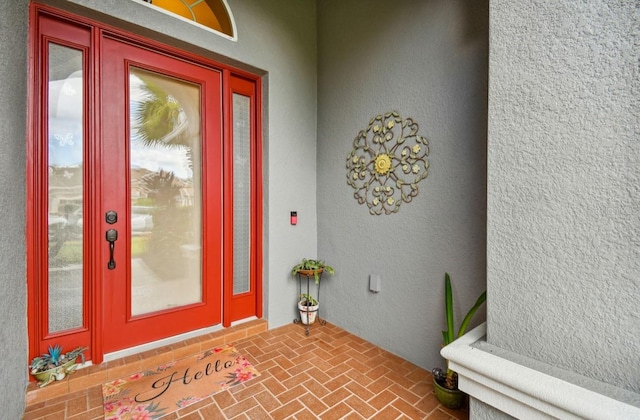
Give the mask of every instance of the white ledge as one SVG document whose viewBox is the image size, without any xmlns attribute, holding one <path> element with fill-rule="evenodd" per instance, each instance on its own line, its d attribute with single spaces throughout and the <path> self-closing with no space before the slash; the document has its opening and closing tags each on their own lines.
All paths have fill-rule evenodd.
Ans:
<svg viewBox="0 0 640 420">
<path fill-rule="evenodd" d="M 640 404 L 637 403 L 640 398 L 637 394 L 573 374 L 579 380 L 570 381 L 542 372 L 540 362 L 531 361 L 538 369 L 531 368 L 503 357 L 506 351 L 490 351 L 492 346 L 488 345 L 484 339 L 486 332 L 486 323 L 476 328 L 442 349 L 441 355 L 449 361 L 449 367 L 459 374 L 459 388 L 474 398 L 483 402 L 519 419 L 536 419 L 552 417 L 564 419 L 640 419 Z M 629 403 L 594 390 L 606 389 L 605 393 L 620 396 Z M 546 365 L 548 373 L 559 370 Z M 526 359 L 521 356 L 512 354 L 517 359 Z"/>
</svg>

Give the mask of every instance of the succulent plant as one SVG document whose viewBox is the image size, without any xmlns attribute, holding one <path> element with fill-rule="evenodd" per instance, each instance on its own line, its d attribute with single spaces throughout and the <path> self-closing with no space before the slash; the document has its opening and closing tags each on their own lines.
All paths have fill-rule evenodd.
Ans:
<svg viewBox="0 0 640 420">
<path fill-rule="evenodd" d="M 50 346 L 50 345 L 47 352 L 34 358 L 29 366 L 32 374 L 34 374 L 58 367 L 72 360 L 75 361 L 79 356 L 84 364 L 85 359 L 84 356 L 84 351 L 88 348 L 84 347 L 79 347 L 65 354 L 63 354 L 61 345 Z"/>
<path fill-rule="evenodd" d="M 58 365 L 60 361 L 60 359 L 63 355 L 62 352 L 62 348 L 59 344 L 52 347 L 51 344 L 48 349 L 48 354 L 52 364 Z"/>
</svg>

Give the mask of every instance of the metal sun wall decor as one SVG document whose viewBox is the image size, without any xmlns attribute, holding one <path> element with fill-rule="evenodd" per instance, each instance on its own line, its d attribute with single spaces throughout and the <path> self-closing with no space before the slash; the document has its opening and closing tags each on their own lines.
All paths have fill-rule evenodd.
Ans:
<svg viewBox="0 0 640 420">
<path fill-rule="evenodd" d="M 403 201 L 409 203 L 418 193 L 418 183 L 428 176 L 429 163 L 427 158 L 429 154 L 428 139 L 418 134 L 418 124 L 410 118 L 402 119 L 397 112 L 393 111 L 372 118 L 367 128 L 360 131 L 354 140 L 354 149 L 347 155 L 347 183 L 355 189 L 354 198 L 361 204 L 366 204 L 371 215 L 389 214 L 398 212 Z"/>
</svg>

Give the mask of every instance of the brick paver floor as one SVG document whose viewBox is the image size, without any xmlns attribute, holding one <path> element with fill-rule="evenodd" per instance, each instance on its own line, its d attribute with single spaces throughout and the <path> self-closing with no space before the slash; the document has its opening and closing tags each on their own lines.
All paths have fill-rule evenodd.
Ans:
<svg viewBox="0 0 640 420">
<path fill-rule="evenodd" d="M 468 418 L 468 410 L 449 410 L 439 405 L 433 393 L 430 373 L 332 324 L 312 325 L 309 336 L 305 335 L 303 326 L 293 324 L 267 331 L 265 321 L 253 321 L 245 327 L 234 327 L 224 336 L 195 339 L 87 369 L 74 373 L 65 390 L 60 383 L 41 389 L 30 386 L 23 420 L 103 419 L 101 383 L 136 372 L 142 367 L 153 366 L 171 359 L 186 357 L 186 353 L 197 354 L 203 347 L 230 342 L 262 373 L 259 377 L 163 417 L 167 420 L 251 419 L 440 419 L 459 420 Z M 52 392 L 46 388 L 60 387 Z"/>
</svg>

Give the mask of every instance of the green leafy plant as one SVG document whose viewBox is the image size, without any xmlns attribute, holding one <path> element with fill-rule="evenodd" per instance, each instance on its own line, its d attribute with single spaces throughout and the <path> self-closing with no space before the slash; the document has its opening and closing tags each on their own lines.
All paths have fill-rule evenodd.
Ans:
<svg viewBox="0 0 640 420">
<path fill-rule="evenodd" d="M 293 267 L 291 273 L 294 278 L 298 273 L 313 275 L 316 283 L 319 283 L 320 278 L 320 274 L 325 271 L 332 275 L 334 274 L 334 268 L 328 265 L 322 260 L 313 259 L 309 259 L 303 258 L 301 262 Z"/>
<path fill-rule="evenodd" d="M 481 294 L 477 299 L 475 303 L 465 316 L 456 335 L 454 321 L 453 298 L 451 282 L 449 274 L 445 272 L 445 312 L 447 329 L 442 331 L 443 345 L 446 346 L 464 334 L 471 320 L 479 308 L 486 300 L 486 291 Z M 440 384 L 448 389 L 457 389 L 457 374 L 449 368 L 449 363 L 447 359 L 447 367 L 446 374 L 439 368 L 435 368 L 432 372 L 434 377 Z"/>
<path fill-rule="evenodd" d="M 32 374 L 36 374 L 42 372 L 55 368 L 71 361 L 75 361 L 79 356 L 84 364 L 85 359 L 84 354 L 88 347 L 79 347 L 65 354 L 62 353 L 62 348 L 59 344 L 54 346 L 49 346 L 47 352 L 34 358 L 29 366 Z"/>
<path fill-rule="evenodd" d="M 318 305 L 318 301 L 310 294 L 301 294 L 300 297 L 300 303 L 301 301 L 303 306 L 314 306 Z"/>
</svg>

